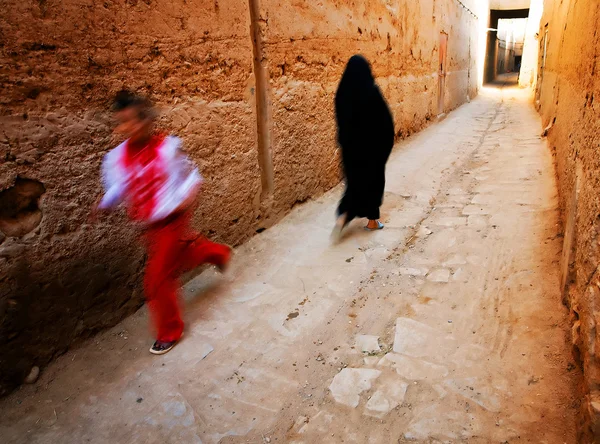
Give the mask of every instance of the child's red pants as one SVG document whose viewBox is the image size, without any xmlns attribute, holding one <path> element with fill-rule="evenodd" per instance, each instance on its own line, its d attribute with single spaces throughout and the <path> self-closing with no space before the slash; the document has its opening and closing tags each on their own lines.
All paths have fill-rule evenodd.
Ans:
<svg viewBox="0 0 600 444">
<path fill-rule="evenodd" d="M 145 274 L 144 284 L 146 297 L 152 319 L 156 329 L 157 340 L 163 342 L 171 342 L 176 341 L 181 337 L 183 330 L 183 322 L 181 318 L 178 296 L 180 274 L 184 272 L 195 268 L 204 263 L 223 265 L 229 261 L 231 252 L 228 246 L 211 242 L 191 231 L 189 224 L 190 214 L 182 214 L 167 221 L 156 224 L 147 229 L 144 236 L 147 244 L 148 259 Z"/>
</svg>

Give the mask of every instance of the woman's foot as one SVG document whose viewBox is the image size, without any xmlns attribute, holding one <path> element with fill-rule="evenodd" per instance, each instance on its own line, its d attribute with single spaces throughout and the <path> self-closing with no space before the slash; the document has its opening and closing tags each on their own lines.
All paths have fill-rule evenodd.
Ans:
<svg viewBox="0 0 600 444">
<path fill-rule="evenodd" d="M 346 220 L 347 216 L 346 214 L 341 214 L 337 219 L 331 235 L 332 242 L 334 243 L 338 243 L 341 239 L 342 231 L 346 224 Z"/>
<path fill-rule="evenodd" d="M 376 220 L 369 220 L 368 224 L 365 227 L 365 229 L 369 231 L 373 231 L 380 230 L 384 228 L 384 226 L 380 221 Z"/>
</svg>

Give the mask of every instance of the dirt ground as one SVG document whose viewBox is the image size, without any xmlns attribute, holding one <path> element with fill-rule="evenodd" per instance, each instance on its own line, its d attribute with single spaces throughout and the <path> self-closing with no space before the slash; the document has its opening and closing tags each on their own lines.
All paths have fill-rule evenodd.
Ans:
<svg viewBox="0 0 600 444">
<path fill-rule="evenodd" d="M 164 357 L 150 356 L 146 309 L 55 361 L 33 386 L 24 386 L 1 402 L 0 433 L 3 443 L 262 443 L 266 442 L 327 443 L 458 442 L 481 443 L 574 443 L 579 371 L 571 357 L 567 311 L 561 304 L 558 281 L 561 240 L 554 169 L 528 89 L 486 88 L 479 98 L 397 146 L 389 162 L 383 217 L 386 229 L 368 234 L 357 220 L 340 245 L 330 246 L 329 237 L 340 187 L 319 199 L 297 207 L 285 220 L 239 247 L 232 270 L 224 278 L 209 269 L 185 286 L 187 329 L 184 341 Z"/>
</svg>

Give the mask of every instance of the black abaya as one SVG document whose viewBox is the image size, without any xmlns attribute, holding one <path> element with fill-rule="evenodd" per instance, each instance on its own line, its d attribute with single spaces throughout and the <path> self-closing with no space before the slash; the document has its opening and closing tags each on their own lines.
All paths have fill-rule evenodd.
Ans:
<svg viewBox="0 0 600 444">
<path fill-rule="evenodd" d="M 356 217 L 365 217 L 372 220 L 380 219 L 379 208 L 382 204 L 385 185 L 385 166 L 394 144 L 394 126 L 392 116 L 386 103 L 374 80 L 369 64 L 363 57 L 355 55 L 349 60 L 336 93 L 335 106 L 338 129 L 338 140 L 342 150 L 342 161 L 346 183 L 346 190 L 338 208 L 338 215 L 346 214 L 346 224 Z"/>
</svg>

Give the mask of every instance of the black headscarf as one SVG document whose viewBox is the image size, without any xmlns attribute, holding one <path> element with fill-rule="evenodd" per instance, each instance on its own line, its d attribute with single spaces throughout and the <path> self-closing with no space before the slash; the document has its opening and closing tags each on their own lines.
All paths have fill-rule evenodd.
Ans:
<svg viewBox="0 0 600 444">
<path fill-rule="evenodd" d="M 362 55 L 354 55 L 349 60 L 346 67 L 338 87 L 335 98 L 336 116 L 340 128 L 345 127 L 347 125 L 352 125 L 352 116 L 363 109 L 371 96 L 375 93 L 376 87 L 374 78 L 368 61 Z"/>
</svg>

